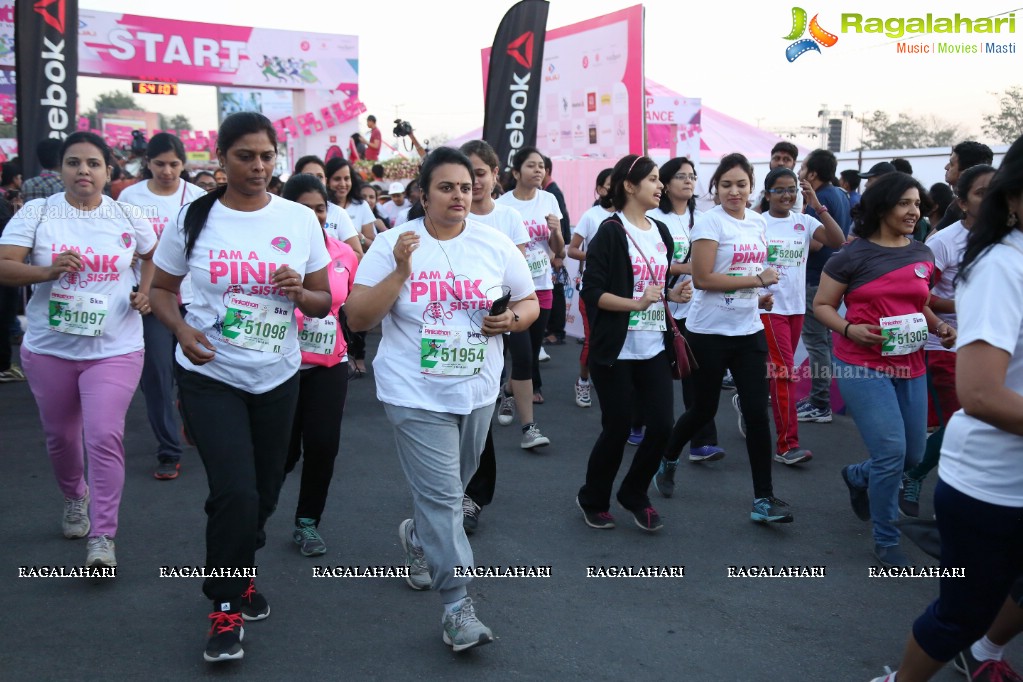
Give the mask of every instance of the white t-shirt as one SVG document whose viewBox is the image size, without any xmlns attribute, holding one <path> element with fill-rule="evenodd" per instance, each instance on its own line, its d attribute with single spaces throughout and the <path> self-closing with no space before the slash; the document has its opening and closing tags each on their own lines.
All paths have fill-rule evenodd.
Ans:
<svg viewBox="0 0 1023 682">
<path fill-rule="evenodd" d="M 598 205 L 588 209 L 581 217 L 579 221 L 573 230 L 573 235 L 580 235 L 582 238 L 582 243 L 580 249 L 585 252 L 587 250 L 589 241 L 594 237 L 601 223 L 609 217 L 614 214 L 614 210 L 608 210 Z"/>
<path fill-rule="evenodd" d="M 975 263 L 966 280 L 959 283 L 955 298 L 958 317 L 963 320 L 957 341 L 960 348 L 980 340 L 1011 354 L 1004 385 L 1018 394 L 1023 394 L 1023 235 L 1017 228 Z M 961 409 L 953 414 L 946 428 L 939 466 L 940 478 L 961 492 L 986 503 L 1019 508 L 1023 506 L 1023 437 L 1008 433 L 968 415 Z"/>
<path fill-rule="evenodd" d="M 688 207 L 682 215 L 673 212 L 667 213 L 658 208 L 648 211 L 647 215 L 665 224 L 672 236 L 675 244 L 672 260 L 673 263 L 684 263 L 691 249 L 690 213 Z M 683 304 L 669 303 L 669 307 L 675 319 L 686 319 L 693 301 Z M 676 283 L 691 280 L 691 275 L 682 275 Z M 702 215 L 702 211 L 696 211 L 695 216 L 697 218 Z"/>
<path fill-rule="evenodd" d="M 346 242 L 353 237 L 357 237 L 359 233 L 346 211 L 336 204 L 329 202 L 327 204 L 327 214 L 324 229 L 328 235 L 342 242 Z"/>
<path fill-rule="evenodd" d="M 405 204 L 399 211 L 392 226 L 393 227 L 403 224 L 408 221 L 408 215 L 412 205 L 407 199 Z"/>
<path fill-rule="evenodd" d="M 382 322 L 382 339 L 373 363 L 378 399 L 392 405 L 463 415 L 496 401 L 503 360 L 503 338 L 475 336 L 469 340 L 469 348 L 486 348 L 480 374 L 461 376 L 439 376 L 423 373 L 425 354 L 430 352 L 428 340 L 424 336 L 424 327 L 468 334 L 478 331 L 493 302 L 510 289 L 512 302 L 522 300 L 534 291 L 531 277 L 522 255 L 510 240 L 470 217 L 462 234 L 452 239 L 438 243 L 426 230 L 423 219 L 410 221 L 400 229 L 386 231 L 378 237 L 381 246 L 370 249 L 357 270 L 355 285 L 376 286 L 397 268 L 392 249 L 402 233 L 412 231 L 420 236 L 420 244 L 411 257 L 412 275 L 403 285 L 397 300 Z"/>
<path fill-rule="evenodd" d="M 179 185 L 173 194 L 165 196 L 157 195 L 148 189 L 148 181 L 144 180 L 127 187 L 120 193 L 118 201 L 142 208 L 146 219 L 150 222 L 158 240 L 168 225 L 177 225 L 177 221 L 183 216 L 183 207 L 198 198 L 205 195 L 206 191 L 197 186 L 179 179 Z M 193 298 L 190 278 L 186 276 L 180 287 L 181 302 L 185 305 L 190 304 Z M 140 276 L 140 265 L 136 264 L 136 274 Z"/>
<path fill-rule="evenodd" d="M 290 301 L 270 284 L 271 272 L 286 265 L 304 275 L 323 269 L 331 262 L 320 225 L 313 212 L 306 207 L 269 194 L 268 205 L 258 211 L 246 212 L 229 209 L 218 198 L 211 209 L 206 223 L 195 244 L 190 257 L 186 259 L 184 229 L 166 230 L 154 257 L 156 266 L 172 275 L 192 274 L 194 298 L 185 317 L 186 323 L 202 332 L 216 349 L 214 360 L 200 366 L 192 364 L 178 346 L 175 360 L 184 368 L 253 394 L 268 392 L 288 379 L 298 370 L 301 360 L 295 316 Z M 288 310 L 286 331 L 276 353 L 230 344 L 223 332 L 229 301 L 238 294 L 268 301 L 275 307 Z"/>
<path fill-rule="evenodd" d="M 767 255 L 766 226 L 763 216 L 747 208 L 743 220 L 732 217 L 719 205 L 699 216 L 691 236 L 693 242 L 706 239 L 719 242 L 712 272 L 716 273 L 753 276 L 763 270 Z M 753 334 L 764 328 L 757 310 L 759 290 L 755 288 L 728 292 L 695 290 L 686 328 L 696 333 L 741 336 Z"/>
<path fill-rule="evenodd" d="M 389 225 L 394 226 L 398 215 L 402 210 L 407 208 L 409 204 L 408 200 L 406 198 L 401 206 L 397 206 L 392 199 L 378 206 L 378 212 L 388 221 Z"/>
<path fill-rule="evenodd" d="M 761 215 L 766 222 L 766 227 L 769 253 L 765 265 L 776 270 L 779 275 L 779 282 L 767 289 L 773 294 L 774 302 L 771 312 L 780 315 L 806 315 L 806 264 L 813 235 L 823 224 L 810 215 L 789 211 L 789 215 L 784 218 L 773 217 L 767 212 Z"/>
<path fill-rule="evenodd" d="M 954 299 L 955 295 L 954 281 L 959 269 L 959 265 L 965 252 L 970 231 L 964 227 L 961 220 L 930 236 L 926 243 L 933 253 L 935 260 L 935 269 L 941 272 L 941 276 L 932 289 L 933 295 L 946 299 Z M 929 351 L 946 351 L 955 352 L 955 348 L 945 349 L 936 335 L 930 332 L 924 348 Z M 937 314 L 938 317 L 952 327 L 957 329 L 957 314 Z"/>
<path fill-rule="evenodd" d="M 538 189 L 530 201 L 520 201 L 514 196 L 514 192 L 507 192 L 499 197 L 496 202 L 513 208 L 519 212 L 523 219 L 523 223 L 527 230 L 530 240 L 526 247 L 526 259 L 537 291 L 553 290 L 550 260 L 553 255 L 549 245 L 550 232 L 546 219 L 546 215 L 555 215 L 559 220 L 563 217 L 556 199 L 552 194 Z"/>
<path fill-rule="evenodd" d="M 358 203 L 351 201 L 345 209 L 353 224 L 356 231 L 360 233 L 364 225 L 375 222 L 376 219 L 369 204 L 364 201 Z"/>
<path fill-rule="evenodd" d="M 516 246 L 526 244 L 531 240 L 523 222 L 522 217 L 514 208 L 495 203 L 494 208 L 489 214 L 482 215 L 473 213 L 470 217 L 499 231 L 509 238 Z"/>
<path fill-rule="evenodd" d="M 29 261 L 32 265 L 49 267 L 61 252 L 71 250 L 80 253 L 84 269 L 78 273 L 65 273 L 59 279 L 36 284 L 26 312 L 27 328 L 23 343 L 26 349 L 34 353 L 70 360 L 97 360 L 131 353 L 143 349 L 142 321 L 140 314 L 129 306 L 132 287 L 138 283 L 131 269 L 132 256 L 137 251 L 142 254 L 150 253 L 157 244 L 157 239 L 150 224 L 136 207 L 121 204 L 106 196 L 94 211 L 80 211 L 67 202 L 64 191 L 46 198 L 29 201 L 11 218 L 0 238 L 0 244 L 30 248 Z M 51 307 L 68 304 L 82 312 L 98 311 L 91 299 L 92 294 L 106 299 L 101 307 L 104 317 L 101 336 L 88 336 L 52 331 Z M 80 300 L 89 295 L 90 301 Z"/>
<path fill-rule="evenodd" d="M 651 283 L 663 284 L 668 268 L 666 254 L 667 249 L 656 226 L 652 221 L 647 221 L 646 230 L 629 222 L 622 213 L 617 213 L 618 217 L 632 239 L 627 239 L 630 260 L 633 266 L 634 280 L 633 297 L 641 296 L 647 285 Z M 623 360 L 643 360 L 652 358 L 664 350 L 664 331 L 629 329 L 619 357 Z M 647 309 L 650 313 L 660 315 L 665 308 L 660 301 L 654 303 Z M 634 239 L 642 251 L 642 256 L 633 241 Z"/>
</svg>

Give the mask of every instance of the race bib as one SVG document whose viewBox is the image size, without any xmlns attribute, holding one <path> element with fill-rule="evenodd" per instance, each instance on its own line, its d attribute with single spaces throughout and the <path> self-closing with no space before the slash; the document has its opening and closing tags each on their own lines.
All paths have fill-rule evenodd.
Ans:
<svg viewBox="0 0 1023 682">
<path fill-rule="evenodd" d="M 672 258 L 673 262 L 684 262 L 689 253 L 690 247 L 690 241 L 683 237 L 674 237 L 674 248 Z"/>
<path fill-rule="evenodd" d="M 734 277 L 755 276 L 761 272 L 763 268 L 760 263 L 735 263 L 730 266 L 727 274 Z M 755 301 L 759 297 L 758 288 L 754 288 L 735 290 L 736 291 L 725 292 L 725 296 L 744 301 Z"/>
<path fill-rule="evenodd" d="M 882 356 L 896 356 L 907 355 L 923 348 L 929 335 L 926 320 L 922 313 L 912 313 L 913 314 L 880 318 L 881 336 L 885 339 L 882 343 Z"/>
<path fill-rule="evenodd" d="M 333 355 L 336 345 L 338 330 L 337 319 L 332 314 L 322 319 L 305 317 L 303 321 L 302 328 L 299 332 L 298 336 L 301 352 L 324 355 Z"/>
<path fill-rule="evenodd" d="M 628 331 L 654 331 L 665 332 L 667 328 L 666 326 L 665 307 L 658 302 L 652 305 L 645 310 L 639 311 L 630 311 Z M 633 300 L 640 300 L 643 296 L 643 292 L 634 292 L 633 296 Z"/>
<path fill-rule="evenodd" d="M 286 335 L 292 319 L 293 304 L 240 294 L 231 294 L 224 317 L 222 333 L 228 343 L 239 347 L 266 352 L 281 353 Z"/>
<path fill-rule="evenodd" d="M 541 246 L 533 249 L 528 249 L 526 253 L 526 260 L 532 277 L 536 278 L 543 275 L 549 265 L 549 259 L 546 251 Z"/>
<path fill-rule="evenodd" d="M 772 238 L 768 240 L 767 251 L 767 263 L 771 265 L 786 267 L 799 267 L 803 264 L 804 248 L 805 242 L 801 239 Z"/>
<path fill-rule="evenodd" d="M 76 335 L 95 337 L 102 336 L 108 313 L 108 296 L 101 294 L 67 293 L 52 291 L 49 300 L 49 330 L 57 332 Z"/>
<path fill-rule="evenodd" d="M 468 376 L 480 374 L 483 366 L 488 341 L 487 337 L 466 327 L 437 327 L 423 326 L 421 342 L 421 373 L 426 375 L 441 376 Z"/>
</svg>

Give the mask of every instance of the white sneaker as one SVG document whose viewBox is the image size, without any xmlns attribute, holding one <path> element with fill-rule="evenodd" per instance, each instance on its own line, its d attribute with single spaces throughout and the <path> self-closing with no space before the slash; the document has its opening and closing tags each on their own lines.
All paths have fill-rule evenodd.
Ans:
<svg viewBox="0 0 1023 682">
<path fill-rule="evenodd" d="M 70 539 L 86 537 L 91 529 L 89 514 L 90 495 L 87 488 L 85 495 L 80 499 L 64 498 L 64 512 L 62 522 L 62 530 L 65 537 Z"/>
<path fill-rule="evenodd" d="M 583 408 L 588 408 L 592 406 L 591 395 L 591 383 L 588 381 L 584 383 L 578 380 L 576 381 L 575 388 L 575 402 L 578 407 Z"/>
<path fill-rule="evenodd" d="M 514 421 L 515 411 L 515 398 L 512 396 L 502 395 L 498 413 L 498 423 L 503 426 L 508 426 Z"/>
<path fill-rule="evenodd" d="M 444 643 L 452 647 L 455 652 L 461 651 L 475 646 L 491 643 L 493 639 L 493 632 L 476 617 L 471 597 L 464 597 L 454 612 L 448 613 L 445 609 L 445 614 L 442 620 Z"/>
<path fill-rule="evenodd" d="M 116 567 L 117 563 L 115 552 L 115 545 L 113 540 L 107 536 L 101 536 L 93 537 L 88 540 L 86 566 L 99 568 L 104 567 Z"/>
<path fill-rule="evenodd" d="M 551 358 L 543 346 L 541 346 L 538 358 L 540 362 L 548 362 Z"/>
<path fill-rule="evenodd" d="M 522 449 L 532 449 L 538 447 L 548 446 L 550 442 L 548 438 L 542 434 L 536 425 L 532 424 L 523 434 L 522 440 L 520 445 Z"/>
</svg>

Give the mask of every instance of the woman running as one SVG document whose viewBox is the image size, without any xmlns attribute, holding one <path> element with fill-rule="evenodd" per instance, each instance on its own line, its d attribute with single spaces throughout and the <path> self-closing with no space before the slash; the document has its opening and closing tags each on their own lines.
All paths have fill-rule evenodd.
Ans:
<svg viewBox="0 0 1023 682">
<path fill-rule="evenodd" d="M 205 466 L 208 482 L 205 568 L 223 573 L 204 580 L 203 593 L 213 602 L 212 623 L 203 659 L 211 663 L 242 658 L 243 620 L 259 620 L 269 616 L 269 605 L 245 570 L 256 566 L 256 551 L 265 544 L 265 523 L 275 509 L 284 474 L 300 382 L 298 374 L 301 356 L 294 310 L 299 309 L 308 319 L 325 317 L 332 306 L 327 270 L 330 259 L 317 217 L 305 207 L 267 193 L 266 187 L 277 156 L 277 137 L 271 121 L 258 113 L 242 112 L 226 117 L 219 130 L 217 153 L 227 175 L 227 184 L 191 203 L 176 230 L 166 230 L 155 258 L 157 268 L 153 283 L 154 312 L 177 337 L 176 367 L 183 420 Z M 191 274 L 194 299 L 183 320 L 177 301 L 181 280 Z"/>
<path fill-rule="evenodd" d="M 0 286 L 35 286 L 26 311 L 27 329 L 21 348 L 21 363 L 38 408 L 55 477 L 64 497 L 63 533 L 66 538 L 88 537 L 86 565 L 92 567 L 116 567 L 115 542 L 125 471 L 123 439 L 125 416 L 143 370 L 143 325 L 139 313 L 151 312 L 147 295 L 134 292 L 138 283 L 130 266 L 134 253 L 140 255 L 147 275 L 157 239 L 151 226 L 130 206 L 122 205 L 103 195 L 114 161 L 110 149 L 99 135 L 82 131 L 67 136 L 60 150 L 61 178 L 66 191 L 26 203 L 7 225 L 0 240 Z"/>
<path fill-rule="evenodd" d="M 473 167 L 472 205 L 470 211 L 472 219 L 492 227 L 506 236 L 516 245 L 524 258 L 529 238 L 520 214 L 512 208 L 498 204 L 492 198 L 493 188 L 496 183 L 499 170 L 499 159 L 491 146 L 482 140 L 473 140 L 461 146 L 460 151 L 468 157 Z M 477 470 L 467 486 L 463 499 L 463 522 L 467 533 L 471 534 L 476 531 L 482 507 L 489 505 L 492 501 L 496 485 L 496 460 L 491 421 Z"/>
<path fill-rule="evenodd" d="M 992 166 L 981 164 L 967 169 L 960 174 L 957 186 L 958 203 L 963 213 L 963 219 L 940 231 L 933 232 L 925 243 L 935 256 L 935 283 L 932 289 L 929 306 L 942 321 L 957 328 L 954 294 L 954 285 L 966 247 L 970 229 L 974 226 L 984 197 L 995 170 Z M 956 391 L 956 354 L 954 348 L 945 348 L 937 336 L 929 335 L 925 347 L 928 383 L 928 427 L 936 430 L 927 440 L 922 461 L 904 474 L 902 490 L 899 501 L 900 511 L 907 516 L 915 517 L 919 516 L 919 497 L 923 479 L 938 463 L 946 424 L 960 406 Z"/>
<path fill-rule="evenodd" d="M 812 452 L 799 446 L 797 407 L 793 386 L 798 377 L 794 363 L 794 356 L 802 330 L 806 306 L 806 265 L 813 239 L 833 249 L 840 249 L 846 238 L 841 228 L 818 198 L 809 181 L 799 182 L 796 173 L 782 165 L 770 171 L 765 180 L 765 194 L 761 212 L 766 221 L 768 248 L 767 264 L 778 272 L 779 282 L 769 288 L 774 298 L 772 311 L 761 313 L 768 346 L 768 371 L 770 379 L 771 402 L 777 438 L 774 460 L 787 465 L 794 465 L 812 459 Z M 820 218 L 793 211 L 800 191 L 805 205 L 813 209 Z"/>
<path fill-rule="evenodd" d="M 767 346 L 758 307 L 771 306 L 771 295 L 761 296 L 758 290 L 778 282 L 777 270 L 763 267 L 767 257 L 766 227 L 763 216 L 746 207 L 754 181 L 753 167 L 742 154 L 729 154 L 722 159 L 710 182 L 719 204 L 701 216 L 692 230 L 692 275 L 695 292 L 687 320 L 688 338 L 700 368 L 693 373 L 695 392 L 693 404 L 675 423 L 662 468 L 662 474 L 673 473 L 684 446 L 715 416 L 720 398 L 721 383 L 726 369 L 731 370 L 747 426 L 746 445 L 753 482 L 754 496 L 750 518 L 756 522 L 790 522 L 794 519 L 789 505 L 774 496 L 772 476 L 771 441 L 767 408 L 768 386 L 766 375 Z"/>
<path fill-rule="evenodd" d="M 898 516 L 898 490 L 904 471 L 920 461 L 925 445 L 927 405 L 924 347 L 930 329 L 950 348 L 955 342 L 956 330 L 936 317 L 927 305 L 935 257 L 927 247 L 912 238 L 921 213 L 921 202 L 926 190 L 908 174 L 894 172 L 882 176 L 863 194 L 853 233 L 858 237 L 827 261 L 814 302 L 815 318 L 834 332 L 834 365 L 837 384 L 870 455 L 867 460 L 841 469 L 854 512 L 860 519 L 873 521 L 874 556 L 885 566 L 906 566 L 911 563 L 899 546 L 900 532 L 892 523 Z M 837 311 L 844 299 L 846 309 L 844 319 Z"/>
<path fill-rule="evenodd" d="M 305 557 L 326 554 L 326 544 L 317 530 L 323 513 L 340 443 L 340 432 L 348 385 L 347 348 L 339 323 L 340 308 L 345 302 L 355 276 L 358 260 L 354 251 L 346 244 L 329 236 L 326 231 L 327 201 L 326 189 L 313 175 L 293 175 L 284 187 L 283 198 L 299 203 L 312 209 L 324 230 L 323 238 L 331 260 L 328 272 L 331 295 L 331 313 L 323 318 L 306 318 L 300 309 L 296 309 L 299 343 L 302 354 L 298 402 L 285 472 L 290 473 L 301 458 L 303 463 L 293 539 Z"/>
<path fill-rule="evenodd" d="M 959 330 L 957 357 L 957 391 L 963 407 L 948 421 L 933 500 L 941 539 L 941 567 L 962 569 L 963 577 L 941 578 L 939 598 L 915 621 L 898 670 L 874 682 L 921 682 L 930 679 L 950 660 L 981 637 L 1006 603 L 1014 582 L 1023 574 L 1023 469 L 1019 465 L 1023 449 L 1023 235 L 1020 218 L 1023 213 L 1023 137 L 1012 143 L 990 184 L 969 236 L 954 297 Z M 1006 666 L 988 664 L 975 672 L 973 679 L 998 679 L 1011 680 Z"/>
<path fill-rule="evenodd" d="M 143 328 L 145 343 L 145 358 L 140 385 L 145 396 L 148 420 L 158 443 L 157 455 L 158 463 L 154 476 L 157 480 L 172 480 L 178 478 L 182 451 L 173 393 L 174 383 L 174 335 L 152 314 L 143 315 Z M 180 178 L 188 159 L 181 139 L 167 133 L 158 133 L 148 141 L 144 163 L 153 177 L 123 189 L 118 201 L 140 207 L 150 223 L 158 240 L 167 226 L 176 229 L 184 206 L 205 194 L 204 190 Z M 182 287 L 181 306 L 186 306 L 192 301 L 190 281 L 185 280 Z M 141 279 L 139 291 L 148 296 L 151 284 L 152 270 L 147 268 L 148 276 Z"/>
<path fill-rule="evenodd" d="M 471 576 L 455 575 L 455 567 L 473 567 L 473 555 L 464 531 L 461 505 L 466 485 L 476 469 L 497 396 L 503 355 L 503 333 L 525 331 L 539 314 L 528 266 L 511 241 L 469 218 L 473 179 L 473 164 L 458 150 L 442 147 L 429 154 L 421 169 L 425 217 L 381 234 L 379 245 L 371 250 L 361 264 L 346 307 L 352 329 L 368 329 L 382 322 L 382 344 L 374 362 L 377 394 L 393 427 L 399 459 L 412 493 L 414 515 L 400 524 L 399 535 L 409 569 L 408 584 L 414 589 L 437 589 L 444 604 L 443 641 L 458 651 L 493 641 L 493 634 L 475 615 L 472 599 L 466 595 Z M 499 299 L 508 304 L 503 313 L 488 314 Z"/>
<path fill-rule="evenodd" d="M 363 253 L 360 236 L 347 212 L 335 203 L 328 201 L 327 208 L 326 222 L 324 228 L 328 236 L 345 243 L 355 252 L 357 258 L 361 260 Z M 310 174 L 326 187 L 326 164 L 317 156 L 309 155 L 300 158 L 295 165 L 294 174 Z"/>
<path fill-rule="evenodd" d="M 511 382 L 511 396 L 506 389 L 502 393 L 502 403 L 499 409 L 499 423 L 506 425 L 511 423 L 517 408 L 523 436 L 520 446 L 525 449 L 547 446 L 551 442 L 540 430 L 533 418 L 533 404 L 543 403 L 539 361 L 540 350 L 553 302 L 553 285 L 550 260 L 552 256 L 564 257 L 565 246 L 561 230 L 561 211 L 554 196 L 540 188 L 545 176 L 543 156 L 534 147 L 524 147 L 515 154 L 512 160 L 513 174 L 517 182 L 514 190 L 506 193 L 497 199 L 498 203 L 515 209 L 520 213 L 531 240 L 526 250 L 526 257 L 533 279 L 541 311 L 539 317 L 531 328 L 508 339 L 512 359 Z"/>
<path fill-rule="evenodd" d="M 571 241 L 567 248 L 568 256 L 579 261 L 579 272 L 575 282 L 575 287 L 580 292 L 582 288 L 582 278 L 585 272 L 586 249 L 601 223 L 614 212 L 609 199 L 605 200 L 610 190 L 613 168 L 607 168 L 598 173 L 595 191 L 597 198 L 593 206 L 584 213 L 573 230 Z M 592 404 L 590 374 L 588 365 L 589 343 L 589 322 L 584 301 L 580 295 L 579 302 L 579 309 L 584 332 L 580 357 L 579 377 L 575 384 L 575 402 L 578 407 L 589 408 Z"/>
<path fill-rule="evenodd" d="M 609 510 L 612 487 L 620 467 L 629 433 L 633 403 L 640 405 L 648 430 L 615 497 L 640 528 L 653 533 L 663 526 L 646 493 L 671 431 L 673 412 L 673 387 L 666 343 L 670 343 L 664 301 L 664 284 L 672 258 L 674 241 L 667 227 L 646 214 L 660 203 L 663 188 L 656 164 L 647 157 L 631 155 L 622 158 L 613 169 L 609 196 L 616 214 L 604 220 L 587 249 L 587 266 L 582 292 L 591 322 L 590 371 L 600 404 L 602 429 L 590 454 L 585 481 L 575 500 L 588 526 L 602 530 L 616 527 Z M 691 297 L 691 286 L 687 283 L 676 302 L 684 303 Z"/>
</svg>

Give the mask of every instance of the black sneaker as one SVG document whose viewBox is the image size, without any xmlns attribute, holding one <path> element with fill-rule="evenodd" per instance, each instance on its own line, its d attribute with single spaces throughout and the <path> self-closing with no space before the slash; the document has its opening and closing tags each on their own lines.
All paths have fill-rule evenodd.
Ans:
<svg viewBox="0 0 1023 682">
<path fill-rule="evenodd" d="M 790 507 L 786 502 L 772 496 L 773 497 L 757 498 L 753 501 L 751 516 L 751 520 L 756 522 L 767 523 L 791 523 L 794 519 Z"/>
<path fill-rule="evenodd" d="M 241 604 L 240 609 L 242 617 L 248 621 L 257 621 L 267 618 L 270 612 L 270 608 L 266 599 L 261 593 L 256 590 L 254 583 L 254 579 L 250 579 L 249 585 L 245 591 L 241 596 Z"/>
<path fill-rule="evenodd" d="M 587 511 L 582 506 L 577 496 L 576 501 L 578 507 L 583 514 L 585 522 L 589 527 L 597 529 L 611 529 L 615 528 L 615 522 L 613 517 L 608 511 L 600 512 Z"/>
<path fill-rule="evenodd" d="M 675 487 L 674 477 L 676 472 L 679 460 L 672 461 L 662 458 L 658 471 L 654 478 L 655 487 L 662 496 L 667 498 L 673 495 Z"/>
<path fill-rule="evenodd" d="M 478 526 L 478 520 L 482 509 L 468 494 L 463 494 L 462 506 L 463 516 L 463 527 L 466 534 L 470 535 L 474 533 Z"/>
<path fill-rule="evenodd" d="M 904 475 L 899 493 L 898 505 L 900 513 L 906 517 L 915 518 L 919 518 L 919 500 L 922 483 L 922 479 L 915 479 Z"/>
<path fill-rule="evenodd" d="M 849 490 L 851 506 L 856 516 L 861 520 L 866 521 L 870 521 L 870 510 L 868 489 L 855 486 L 849 481 L 848 472 L 851 465 L 844 467 L 841 471 L 841 475 Z"/>
<path fill-rule="evenodd" d="M 156 470 L 154 473 L 154 478 L 158 480 L 171 480 L 176 479 L 179 475 L 180 463 L 175 461 L 160 461 Z"/>
<path fill-rule="evenodd" d="M 979 682 L 1022 682 L 1023 678 L 1005 661 L 979 660 L 973 656 L 971 647 L 967 647 L 956 655 L 953 661 L 954 669 L 967 676 L 968 680 L 975 680 Z"/>
<path fill-rule="evenodd" d="M 651 505 L 647 504 L 644 508 L 637 510 L 631 510 L 622 505 L 623 509 L 629 512 L 637 526 L 643 530 L 650 532 L 654 532 L 662 528 L 663 524 L 657 511 Z"/>
<path fill-rule="evenodd" d="M 236 602 L 224 602 L 219 604 L 217 610 L 213 611 L 208 618 L 212 621 L 204 654 L 205 661 L 214 663 L 242 659 L 244 654 L 241 644 L 244 635 L 243 618 Z"/>
</svg>

